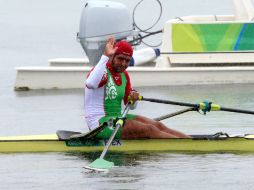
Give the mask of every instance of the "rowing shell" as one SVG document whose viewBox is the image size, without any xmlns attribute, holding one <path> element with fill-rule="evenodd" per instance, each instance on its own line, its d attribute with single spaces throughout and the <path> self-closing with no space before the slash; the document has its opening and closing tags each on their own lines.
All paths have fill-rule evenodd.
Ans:
<svg viewBox="0 0 254 190">
<path fill-rule="evenodd" d="M 129 140 L 125 140 L 115 139 L 112 144 L 110 151 L 123 152 L 153 152 L 157 151 L 180 152 L 227 152 L 254 152 L 254 135 L 248 135 L 231 137 L 221 134 L 223 135 L 191 135 L 194 137 L 190 139 L 182 139 L 178 138 L 174 139 L 151 139 Z M 57 134 L 52 134 L 50 135 L 38 135 L 22 136 L 0 137 L 0 153 L 21 152 L 74 152 L 72 151 L 89 152 L 102 151 L 104 147 L 108 140 L 77 138 L 62 138 Z M 74 132 L 66 131 L 67 137 L 73 134 L 77 134 Z"/>
</svg>

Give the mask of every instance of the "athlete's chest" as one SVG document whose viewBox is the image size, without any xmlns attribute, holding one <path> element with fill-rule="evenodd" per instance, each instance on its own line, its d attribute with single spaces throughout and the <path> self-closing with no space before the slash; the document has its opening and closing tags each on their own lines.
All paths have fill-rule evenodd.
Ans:
<svg viewBox="0 0 254 190">
<path fill-rule="evenodd" d="M 108 77 L 107 82 L 105 86 L 105 100 L 122 100 L 123 97 L 125 93 L 126 80 L 125 80 L 123 75 L 118 76 L 114 76 L 110 74 L 108 74 Z M 120 86 L 117 81 L 119 81 L 121 82 Z"/>
</svg>

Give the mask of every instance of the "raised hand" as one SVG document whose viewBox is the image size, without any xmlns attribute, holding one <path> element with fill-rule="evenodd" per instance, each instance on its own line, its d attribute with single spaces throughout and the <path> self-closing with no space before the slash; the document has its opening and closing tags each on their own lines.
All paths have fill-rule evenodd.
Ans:
<svg viewBox="0 0 254 190">
<path fill-rule="evenodd" d="M 115 54 L 115 53 L 117 49 L 117 47 L 114 47 L 115 42 L 116 42 L 114 37 L 110 37 L 110 39 L 109 37 L 106 43 L 104 51 L 104 55 L 108 56 L 109 57 Z"/>
</svg>

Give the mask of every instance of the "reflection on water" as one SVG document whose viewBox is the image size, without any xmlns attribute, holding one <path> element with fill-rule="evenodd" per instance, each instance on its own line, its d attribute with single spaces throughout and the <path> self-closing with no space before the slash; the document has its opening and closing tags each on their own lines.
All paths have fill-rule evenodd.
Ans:
<svg viewBox="0 0 254 190">
<path fill-rule="evenodd" d="M 252 177 L 247 175 L 244 179 L 238 178 L 242 175 L 236 171 L 243 171 L 243 175 L 249 174 L 252 172 L 253 154 L 184 154 L 157 153 L 135 154 L 124 154 L 110 153 L 110 157 L 106 159 L 113 160 L 118 167 L 115 167 L 107 173 L 93 173 L 85 171 L 82 171 L 83 177 L 87 184 L 91 185 L 92 189 L 168 189 L 168 185 L 174 189 L 186 189 L 187 185 L 189 189 L 197 189 L 202 188 L 209 189 L 213 189 L 217 187 L 222 187 L 225 189 L 232 189 L 232 187 L 244 189 L 248 187 L 252 184 Z M 99 152 L 97 155 L 93 154 L 82 154 L 77 156 L 82 160 L 88 159 L 89 163 L 99 156 Z M 120 159 L 123 164 L 118 165 Z"/>
<path fill-rule="evenodd" d="M 150 155 L 151 154 L 146 152 L 142 153 L 128 153 L 114 152 L 110 152 L 110 151 L 106 154 L 105 158 L 106 160 L 114 162 L 115 166 L 135 166 L 139 165 L 138 161 L 147 160 L 149 157 Z M 94 161 L 96 159 L 100 157 L 101 153 L 102 152 L 94 152 L 90 153 L 84 152 L 74 152 L 70 153 L 65 153 L 67 154 L 65 155 L 76 156 L 82 160 L 85 159 L 90 163 Z"/>
</svg>

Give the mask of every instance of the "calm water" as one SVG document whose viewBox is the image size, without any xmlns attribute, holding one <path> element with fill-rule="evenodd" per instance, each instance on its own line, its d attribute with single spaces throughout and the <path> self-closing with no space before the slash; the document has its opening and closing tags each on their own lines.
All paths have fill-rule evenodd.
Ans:
<svg viewBox="0 0 254 190">
<path fill-rule="evenodd" d="M 30 0 L 0 0 L 0 116 L 1 120 L 0 127 L 0 136 L 11 135 L 40 134 L 53 133 L 58 129 L 81 131 L 87 131 L 83 115 L 83 90 L 43 90 L 24 92 L 14 92 L 13 88 L 16 74 L 14 67 L 23 66 L 47 66 L 47 59 L 61 57 L 81 57 L 85 56 L 80 46 L 76 41 L 76 34 L 78 30 L 80 14 L 85 1 L 79 0 L 74 1 L 62 0 L 46 1 Z M 1 178 L 0 189 L 122 189 L 251 189 L 254 184 L 252 175 L 254 167 L 254 154 L 180 154 L 162 153 L 140 154 L 108 154 L 107 159 L 114 161 L 117 166 L 107 173 L 89 173 L 83 167 L 98 157 L 98 153 L 83 154 L 73 153 L 45 153 L 43 154 L 0 154 L 0 170 Z M 254 85 L 215 85 L 213 86 L 192 86 L 170 87 L 142 88 L 137 89 L 146 97 L 153 97 L 195 103 L 206 100 L 221 104 L 226 107 L 233 107 L 245 109 L 254 109 Z M 213 112 L 204 116 L 197 113 L 188 113 L 164 121 L 168 126 L 185 132 L 189 134 L 196 134 L 215 133 L 221 131 L 233 134 L 253 133 L 254 116 L 220 112 Z M 162 28 L 164 21 L 177 16 L 195 14 L 233 14 L 232 7 L 230 0 L 191 0 L 168 1 L 162 0 L 163 16 L 156 29 Z M 141 113 L 148 117 L 157 117 L 181 109 L 180 107 L 143 102 L 139 103 L 138 109 L 132 113 Z M 149 22 L 157 16 L 158 5 L 152 1 L 144 1 L 143 9 L 139 8 L 137 21 L 144 27 L 149 26 Z M 132 9 L 138 1 L 122 1 Z M 149 20 L 145 15 L 152 10 L 156 15 Z M 151 43 L 159 42 L 160 36 L 150 39 Z"/>
<path fill-rule="evenodd" d="M 1 155 L 1 165 L 5 165 L 4 169 L 1 168 L 1 180 L 0 189 L 83 189 L 98 189 L 102 190 L 107 189 L 152 189 L 184 189 L 226 189 L 230 190 L 239 189 L 252 189 L 253 183 L 253 155 L 212 154 L 197 155 L 177 154 L 142 154 L 120 155 L 115 154 L 111 155 L 111 159 L 114 159 L 120 167 L 116 167 L 107 173 L 91 173 L 83 169 L 84 166 L 92 161 L 94 157 L 90 155 L 60 154 L 46 154 L 29 154 Z"/>
</svg>

